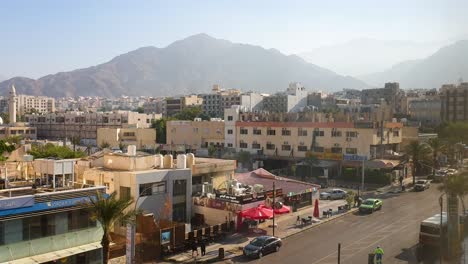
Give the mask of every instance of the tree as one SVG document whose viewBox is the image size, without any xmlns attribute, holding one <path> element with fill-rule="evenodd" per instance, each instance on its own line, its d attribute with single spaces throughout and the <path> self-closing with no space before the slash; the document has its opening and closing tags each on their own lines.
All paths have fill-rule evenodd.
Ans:
<svg viewBox="0 0 468 264">
<path fill-rule="evenodd" d="M 140 106 L 141 107 L 139 107 L 135 110 L 139 113 L 144 113 L 144 108 Z"/>
<path fill-rule="evenodd" d="M 446 123 L 441 125 L 437 130 L 439 137 L 440 138 L 445 141 L 449 142 L 450 144 L 454 144 L 459 142 L 468 143 L 468 122 L 454 122 L 452 123 Z"/>
<path fill-rule="evenodd" d="M 415 140 L 416 141 L 411 141 L 410 143 L 405 149 L 406 154 L 411 158 L 412 169 L 413 185 L 415 184 L 416 178 L 417 168 L 421 167 L 420 161 L 421 161 L 427 158 L 431 151 L 427 144 L 421 144 L 419 141 Z"/>
<path fill-rule="evenodd" d="M 428 145 L 430 146 L 432 153 L 432 166 L 434 167 L 433 170 L 433 178 L 435 175 L 435 169 L 439 169 L 439 165 L 438 158 L 439 154 L 445 150 L 445 146 L 440 139 L 436 138 L 433 138 L 428 141 Z"/>
<path fill-rule="evenodd" d="M 201 106 L 190 106 L 183 109 L 178 113 L 174 115 L 174 118 L 180 120 L 189 120 L 193 121 L 196 117 L 198 117 L 202 114 L 202 110 Z"/>
<path fill-rule="evenodd" d="M 43 158 L 54 157 L 62 159 L 79 158 L 83 157 L 84 153 L 81 151 L 76 151 L 76 152 L 65 146 L 57 146 L 53 144 L 49 143 L 48 144 L 36 146 L 33 146 L 29 153 L 31 155 L 36 159 L 39 158 Z"/>
<path fill-rule="evenodd" d="M 156 130 L 156 139 L 157 143 L 164 144 L 166 144 L 166 125 L 167 121 L 174 120 L 173 118 L 160 118 L 162 119 L 155 120 L 152 122 L 152 126 L 150 126 Z"/>
<path fill-rule="evenodd" d="M 22 137 L 23 136 L 8 136 L 10 137 L 6 138 L 6 142 L 12 144 L 19 145 L 21 143 Z"/>
<path fill-rule="evenodd" d="M 246 169 L 250 169 L 252 164 L 253 159 L 252 158 L 251 153 L 246 151 L 240 151 L 237 156 L 237 159 L 240 163 L 241 161 L 242 166 L 248 168 Z"/>
<path fill-rule="evenodd" d="M 121 142 L 119 142 L 119 148 L 121 151 L 125 151 L 124 150 L 127 146 L 125 143 Z"/>
<path fill-rule="evenodd" d="M 100 147 L 101 149 L 105 149 L 110 147 L 110 144 L 107 142 L 105 141 L 101 143 Z"/>
<path fill-rule="evenodd" d="M 444 180 L 442 185 L 438 186 L 439 191 L 440 191 L 448 195 L 451 194 L 458 197 L 460 200 L 462 205 L 463 211 L 464 213 L 465 211 L 464 197 L 468 194 L 468 173 L 466 172 L 449 176 Z"/>
<path fill-rule="evenodd" d="M 95 197 L 90 197 L 89 201 L 87 204 L 93 220 L 96 220 L 100 223 L 103 230 L 103 236 L 101 242 L 103 253 L 103 263 L 108 263 L 109 257 L 110 232 L 116 222 L 127 223 L 133 222 L 138 212 L 134 210 L 128 209 L 133 203 L 133 198 L 117 198 L 116 192 L 111 193 L 107 198 L 99 192 L 97 192 Z"/>
<path fill-rule="evenodd" d="M 315 166 L 319 165 L 320 161 L 315 155 L 306 155 L 306 157 L 303 161 L 305 165 L 306 165 L 310 168 L 310 172 L 312 172 L 312 170 Z M 302 181 L 304 181 L 305 175 L 302 175 Z"/>
<path fill-rule="evenodd" d="M 71 140 L 70 138 L 72 145 L 73 143 L 73 151 L 76 151 L 76 145 L 79 145 L 81 142 L 81 138 L 78 136 L 73 136 L 72 138 L 71 136 Z"/>
<path fill-rule="evenodd" d="M 351 209 L 354 202 L 354 198 L 355 194 L 354 192 L 350 190 L 351 191 L 347 191 L 345 201 L 346 199 L 347 205 L 348 203 L 348 208 L 350 208 Z"/>
<path fill-rule="evenodd" d="M 208 148 L 208 155 L 209 157 L 213 157 L 215 154 L 217 149 L 216 148 L 214 145 L 209 145 Z"/>
</svg>

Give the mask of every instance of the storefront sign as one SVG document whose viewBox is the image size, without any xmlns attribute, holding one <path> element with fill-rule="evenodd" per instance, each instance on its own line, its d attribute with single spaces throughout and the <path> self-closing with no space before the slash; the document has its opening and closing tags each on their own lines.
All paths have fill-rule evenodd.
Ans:
<svg viewBox="0 0 468 264">
<path fill-rule="evenodd" d="M 276 197 L 281 197 L 283 194 L 282 189 L 280 188 L 278 189 L 276 189 Z M 270 191 L 266 191 L 266 196 L 269 198 L 273 198 L 273 190 L 268 190 Z"/>
<path fill-rule="evenodd" d="M 197 206 L 201 206 L 220 210 L 229 211 L 235 213 L 236 213 L 240 212 L 242 208 L 241 204 L 224 201 L 218 199 L 214 199 L 206 197 L 194 197 L 193 200 L 193 204 Z"/>
<path fill-rule="evenodd" d="M 34 205 L 34 197 L 33 195 L 30 195 L 26 196 L 8 198 L 4 198 L 0 199 L 0 210 L 14 209 L 17 208 L 30 207 Z"/>
<path fill-rule="evenodd" d="M 344 160 L 349 161 L 363 161 L 367 160 L 367 156 L 360 155 L 354 154 L 344 154 L 343 157 Z"/>
<path fill-rule="evenodd" d="M 245 204 L 250 203 L 256 201 L 260 201 L 265 199 L 265 193 L 256 193 L 254 194 L 249 194 L 238 196 L 236 196 L 228 194 L 216 194 L 216 199 L 222 201 L 239 204 Z"/>
<path fill-rule="evenodd" d="M 342 160 L 343 158 L 343 154 L 339 153 L 323 152 L 307 152 L 306 155 L 306 157 L 314 156 L 315 157 L 318 159 L 325 160 Z"/>
</svg>

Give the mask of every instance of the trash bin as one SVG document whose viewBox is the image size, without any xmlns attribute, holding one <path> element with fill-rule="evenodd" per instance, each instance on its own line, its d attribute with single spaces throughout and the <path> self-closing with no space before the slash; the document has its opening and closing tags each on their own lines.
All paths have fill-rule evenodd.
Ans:
<svg viewBox="0 0 468 264">
<path fill-rule="evenodd" d="M 220 259 L 224 259 L 224 248 L 220 247 L 222 248 L 219 248 L 218 257 Z"/>
<path fill-rule="evenodd" d="M 374 263 L 375 255 L 374 253 L 369 253 L 368 258 L 368 264 L 374 264 L 375 262 Z"/>
</svg>

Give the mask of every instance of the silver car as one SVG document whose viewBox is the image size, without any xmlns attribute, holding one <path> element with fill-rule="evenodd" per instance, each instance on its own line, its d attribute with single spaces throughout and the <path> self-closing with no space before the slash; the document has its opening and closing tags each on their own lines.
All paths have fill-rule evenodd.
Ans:
<svg viewBox="0 0 468 264">
<path fill-rule="evenodd" d="M 323 192 L 320 193 L 320 199 L 329 200 L 341 199 L 345 199 L 347 194 L 344 190 L 340 189 L 331 189 L 331 190 Z"/>
</svg>

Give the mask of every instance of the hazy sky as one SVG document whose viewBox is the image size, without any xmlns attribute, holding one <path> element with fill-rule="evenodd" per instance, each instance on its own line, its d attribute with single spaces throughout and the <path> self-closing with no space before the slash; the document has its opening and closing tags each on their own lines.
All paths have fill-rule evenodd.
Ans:
<svg viewBox="0 0 468 264">
<path fill-rule="evenodd" d="M 174 41 L 194 34 L 204 32 L 212 36 L 238 42 L 260 45 L 266 48 L 275 48 L 287 54 L 307 51 L 321 46 L 336 44 L 363 37 L 385 40 L 408 40 L 421 42 L 442 41 L 468 35 L 468 0 L 395 0 L 391 1 L 359 0 L 326 1 L 320 0 L 289 1 L 257 0 L 233 0 L 149 1 L 129 0 L 125 1 L 83 0 L 78 1 L 48 0 L 15 0 L 0 2 L 0 76 L 11 77 L 18 75 L 37 78 L 44 75 L 93 65 L 104 62 L 119 54 L 144 46 L 164 47 Z"/>
</svg>

